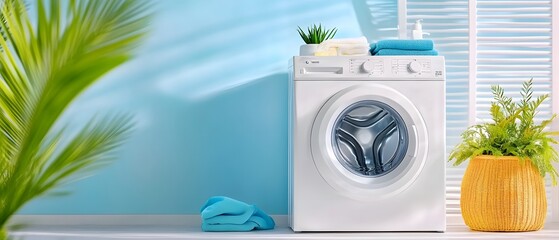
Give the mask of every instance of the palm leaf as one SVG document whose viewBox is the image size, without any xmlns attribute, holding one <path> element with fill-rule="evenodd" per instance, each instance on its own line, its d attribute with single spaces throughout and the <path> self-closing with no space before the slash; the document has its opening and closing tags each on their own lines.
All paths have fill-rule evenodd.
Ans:
<svg viewBox="0 0 559 240">
<path fill-rule="evenodd" d="M 121 144 L 132 128 L 130 116 L 124 115 L 95 118 L 71 137 L 67 128 L 53 128 L 61 115 L 76 97 L 97 80 L 132 57 L 132 52 L 146 33 L 146 27 L 150 18 L 149 7 L 145 2 L 128 0 L 98 1 L 73 0 L 64 5 L 57 1 L 37 0 L 36 12 L 30 13 L 22 0 L 0 1 L 0 30 L 4 37 L 0 39 L 0 194 L 0 230 L 9 218 L 27 202 L 72 179 L 79 173 L 90 170 L 101 162 L 111 159 L 111 154 Z M 32 24 L 30 14 L 36 14 L 37 24 Z"/>
</svg>

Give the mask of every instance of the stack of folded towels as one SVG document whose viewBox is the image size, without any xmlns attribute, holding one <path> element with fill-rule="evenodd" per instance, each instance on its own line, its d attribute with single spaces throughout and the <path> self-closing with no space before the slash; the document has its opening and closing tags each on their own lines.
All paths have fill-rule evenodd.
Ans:
<svg viewBox="0 0 559 240">
<path fill-rule="evenodd" d="M 321 43 L 318 49 L 314 56 L 363 56 L 370 55 L 369 51 L 370 45 L 365 37 L 359 37 L 357 38 L 332 39 L 327 40 Z"/>
<path fill-rule="evenodd" d="M 228 231 L 233 231 L 237 232 L 244 231 L 274 229 L 275 223 L 273 219 L 265 213 L 256 207 L 231 198 L 220 196 L 216 196 L 209 199 L 201 209 L 202 227 L 203 231 L 221 232 Z"/>
<path fill-rule="evenodd" d="M 373 55 L 385 56 L 408 55 L 425 55 L 436 56 L 438 55 L 438 51 L 434 49 L 434 44 L 432 40 L 426 39 L 420 40 L 381 40 L 376 43 L 371 44 L 370 49 L 370 53 Z"/>
</svg>

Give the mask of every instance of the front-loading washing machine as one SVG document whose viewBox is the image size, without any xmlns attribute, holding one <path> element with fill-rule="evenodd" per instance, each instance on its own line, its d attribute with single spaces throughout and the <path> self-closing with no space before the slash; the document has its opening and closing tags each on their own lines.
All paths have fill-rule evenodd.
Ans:
<svg viewBox="0 0 559 240">
<path fill-rule="evenodd" d="M 444 58 L 439 56 L 394 56 L 378 57 L 374 56 L 352 57 L 337 56 L 333 57 L 294 57 L 290 62 L 289 119 L 289 225 L 295 232 L 308 231 L 444 231 L 446 227 L 445 208 L 445 77 Z"/>
</svg>

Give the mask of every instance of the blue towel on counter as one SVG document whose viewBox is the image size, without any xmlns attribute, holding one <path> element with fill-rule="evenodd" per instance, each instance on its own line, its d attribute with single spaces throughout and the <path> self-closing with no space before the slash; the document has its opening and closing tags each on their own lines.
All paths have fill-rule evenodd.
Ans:
<svg viewBox="0 0 559 240">
<path fill-rule="evenodd" d="M 409 55 L 413 55 L 434 56 L 438 56 L 438 51 L 436 50 L 409 50 L 389 49 L 381 49 L 383 50 L 379 50 L 376 54 L 373 55 L 382 56 L 394 56 Z"/>
<path fill-rule="evenodd" d="M 217 231 L 221 232 L 228 231 L 233 231 L 237 232 L 242 231 L 261 230 L 274 229 L 275 223 L 273 219 L 255 206 L 230 198 L 221 196 L 215 196 L 207 200 L 207 201 L 201 209 L 202 227 L 202 231 Z"/>
<path fill-rule="evenodd" d="M 374 56 L 378 51 L 385 49 L 411 50 L 433 50 L 434 44 L 432 40 L 428 39 L 423 39 L 421 40 L 381 40 L 376 43 L 371 44 L 371 52 Z"/>
</svg>

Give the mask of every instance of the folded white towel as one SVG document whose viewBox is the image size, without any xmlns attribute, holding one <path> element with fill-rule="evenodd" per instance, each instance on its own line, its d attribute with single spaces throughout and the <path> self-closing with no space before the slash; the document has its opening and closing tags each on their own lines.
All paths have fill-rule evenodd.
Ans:
<svg viewBox="0 0 559 240">
<path fill-rule="evenodd" d="M 371 56 L 371 53 L 369 52 L 365 53 L 357 54 L 344 54 L 338 56 Z"/>
<path fill-rule="evenodd" d="M 335 44 L 329 43 L 331 44 L 323 44 L 319 45 L 319 49 L 321 47 L 326 48 L 330 48 L 334 47 L 339 48 L 344 48 L 348 49 L 353 48 L 369 48 L 370 50 L 370 46 L 367 44 L 344 44 Z"/>
<path fill-rule="evenodd" d="M 368 41 L 367 41 L 366 37 L 359 37 L 357 38 L 348 38 L 334 39 L 330 39 L 323 42 L 321 44 L 327 45 L 328 44 L 364 44 L 368 45 Z"/>
<path fill-rule="evenodd" d="M 365 37 L 359 37 L 357 38 L 331 39 L 322 42 L 318 48 L 319 52 L 330 52 L 334 49 L 337 53 L 337 55 L 352 55 L 356 54 L 361 55 L 368 55 L 370 47 Z"/>
<path fill-rule="evenodd" d="M 320 52 L 315 52 L 314 56 L 369 56 L 372 54 L 368 51 L 364 52 L 352 52 L 344 51 L 340 52 L 339 50 L 337 51 L 336 52 L 336 48 L 331 48 L 331 50 L 330 51 Z"/>
<path fill-rule="evenodd" d="M 364 54 L 369 53 L 369 47 L 367 46 L 365 47 L 342 47 L 338 48 L 339 55 L 340 54 L 344 55 L 353 54 Z"/>
</svg>

